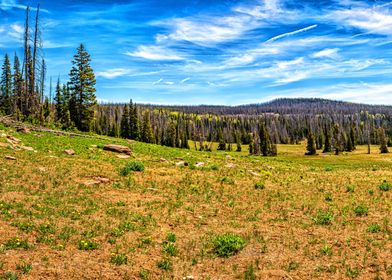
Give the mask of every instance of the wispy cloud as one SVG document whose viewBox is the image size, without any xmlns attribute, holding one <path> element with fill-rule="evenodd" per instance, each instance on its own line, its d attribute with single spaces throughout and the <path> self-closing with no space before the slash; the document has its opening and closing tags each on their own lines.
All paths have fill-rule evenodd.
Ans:
<svg viewBox="0 0 392 280">
<path fill-rule="evenodd" d="M 335 59 L 339 57 L 338 53 L 340 49 L 338 48 L 328 48 L 317 52 L 314 52 L 311 56 L 311 57 L 316 58 L 326 58 Z"/>
<path fill-rule="evenodd" d="M 4 10 L 19 9 L 25 10 L 27 7 L 27 5 L 18 4 L 17 1 L 13 0 L 2 0 L 0 3 L 0 10 Z M 46 9 L 44 9 L 40 8 L 40 11 L 45 13 L 49 13 L 50 12 Z M 34 11 L 38 10 L 34 7 L 31 7 L 29 8 L 33 11 Z"/>
<path fill-rule="evenodd" d="M 131 71 L 128 69 L 121 68 L 117 68 L 115 69 L 111 69 L 104 71 L 97 72 L 96 76 L 99 77 L 108 78 L 106 79 L 111 79 L 124 76 L 130 73 Z"/>
<path fill-rule="evenodd" d="M 280 39 L 291 36 L 305 32 L 313 29 L 317 27 L 319 25 L 315 24 L 304 28 L 303 28 L 290 32 L 284 33 L 273 37 L 266 41 L 267 43 L 275 41 L 279 39 Z"/>
<path fill-rule="evenodd" d="M 189 76 L 188 78 L 186 78 L 180 81 L 180 84 L 184 84 L 185 83 L 191 79 Z"/>
<path fill-rule="evenodd" d="M 185 59 L 185 58 L 181 56 L 181 55 L 174 51 L 164 47 L 151 45 L 152 46 L 145 46 L 143 45 L 138 47 L 135 51 L 131 52 L 126 52 L 125 54 L 129 56 L 143 58 L 149 60 L 173 60 L 171 61 L 181 60 Z"/>
</svg>

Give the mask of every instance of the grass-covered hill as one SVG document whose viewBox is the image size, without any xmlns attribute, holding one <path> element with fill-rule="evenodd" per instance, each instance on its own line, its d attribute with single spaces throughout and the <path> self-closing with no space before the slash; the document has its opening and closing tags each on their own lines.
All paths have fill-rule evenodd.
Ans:
<svg viewBox="0 0 392 280">
<path fill-rule="evenodd" d="M 392 154 L 380 155 L 375 147 L 371 155 L 367 155 L 365 147 L 360 146 L 352 153 L 336 156 L 330 155 L 304 156 L 305 145 L 279 145 L 279 157 L 248 156 L 244 146 L 243 152 L 198 152 L 116 139 L 116 143 L 128 146 L 133 150 L 132 157 L 103 150 L 104 145 L 112 143 L 114 139 L 95 139 L 34 132 L 24 133 L 0 125 L 0 278 L 9 279 L 293 279 L 390 279 L 392 275 L 392 237 L 391 232 L 392 202 Z M 64 150 L 73 150 L 74 154 L 66 154 Z"/>
</svg>

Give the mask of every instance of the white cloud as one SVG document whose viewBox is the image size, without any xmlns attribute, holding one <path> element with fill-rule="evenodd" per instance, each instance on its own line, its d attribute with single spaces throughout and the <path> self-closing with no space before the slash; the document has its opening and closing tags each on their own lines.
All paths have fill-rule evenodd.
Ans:
<svg viewBox="0 0 392 280">
<path fill-rule="evenodd" d="M 163 80 L 162 78 L 152 83 L 153 85 L 157 85 L 161 83 Z"/>
<path fill-rule="evenodd" d="M 0 3 L 0 10 L 4 10 L 19 9 L 25 10 L 27 7 L 26 5 L 22 5 L 17 3 L 17 1 L 13 0 L 2 0 Z M 45 9 L 40 8 L 40 11 L 45 13 L 49 13 L 49 11 Z M 32 11 L 36 11 L 37 9 L 34 7 L 30 7 L 31 12 Z"/>
<path fill-rule="evenodd" d="M 329 48 L 313 53 L 311 56 L 311 57 L 316 58 L 327 58 L 334 59 L 339 58 L 339 57 L 338 53 L 340 49 L 338 48 Z"/>
<path fill-rule="evenodd" d="M 121 68 L 118 68 L 114 69 L 110 69 L 106 71 L 97 72 L 97 77 L 101 77 L 109 79 L 111 79 L 119 77 L 124 76 L 130 73 L 130 70 L 128 69 Z"/>
<path fill-rule="evenodd" d="M 276 63 L 276 66 L 280 69 L 284 70 L 289 68 L 290 67 L 298 65 L 303 63 L 304 62 L 304 58 L 303 57 L 299 57 L 299 58 L 293 60 L 287 61 L 280 61 Z"/>
<path fill-rule="evenodd" d="M 185 83 L 191 79 L 189 76 L 188 78 L 186 78 L 180 81 L 180 84 L 184 84 Z"/>
<path fill-rule="evenodd" d="M 315 28 L 319 25 L 315 24 L 301 29 L 300 29 L 290 32 L 289 32 L 275 36 L 266 41 L 267 43 L 272 42 L 279 39 L 291 36 L 305 32 Z"/>
<path fill-rule="evenodd" d="M 164 47 L 158 46 L 148 46 L 142 45 L 137 48 L 134 52 L 126 52 L 125 54 L 129 56 L 137 57 L 146 59 L 151 60 L 171 60 L 173 61 L 178 60 L 182 60 L 185 58 L 172 50 Z"/>
<path fill-rule="evenodd" d="M 388 36 L 392 35 L 392 15 L 389 9 L 384 6 L 377 6 L 375 7 L 363 7 L 347 9 L 337 10 L 329 14 L 324 17 L 330 20 L 335 21 L 346 27 L 356 28 L 372 34 L 388 35 Z"/>
<path fill-rule="evenodd" d="M 287 84 L 295 82 L 306 79 L 309 75 L 308 72 L 304 72 L 296 71 L 292 73 L 291 73 L 285 77 L 279 79 L 274 82 L 275 84 L 280 85 Z"/>
</svg>

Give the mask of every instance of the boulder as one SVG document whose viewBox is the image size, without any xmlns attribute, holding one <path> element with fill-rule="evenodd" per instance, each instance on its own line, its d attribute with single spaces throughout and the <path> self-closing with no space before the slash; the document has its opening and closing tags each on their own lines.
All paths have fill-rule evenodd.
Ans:
<svg viewBox="0 0 392 280">
<path fill-rule="evenodd" d="M 117 158 L 123 159 L 127 159 L 131 157 L 128 155 L 117 155 Z"/>
<path fill-rule="evenodd" d="M 128 147 L 120 145 L 114 144 L 108 144 L 103 147 L 103 150 L 119 153 L 123 153 L 129 155 L 133 154 L 132 153 L 131 149 Z"/>
<path fill-rule="evenodd" d="M 69 150 L 64 150 L 64 153 L 68 155 L 75 155 L 75 151 L 71 149 Z"/>
</svg>

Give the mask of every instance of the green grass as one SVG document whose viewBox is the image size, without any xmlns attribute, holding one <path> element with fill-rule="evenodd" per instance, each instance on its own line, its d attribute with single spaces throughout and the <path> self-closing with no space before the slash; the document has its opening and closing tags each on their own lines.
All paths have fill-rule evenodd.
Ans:
<svg viewBox="0 0 392 280">
<path fill-rule="evenodd" d="M 376 146 L 368 156 L 366 147 L 360 146 L 352 153 L 344 153 L 338 156 L 327 154 L 311 157 L 304 157 L 305 145 L 278 145 L 278 157 L 248 157 L 246 145 L 241 152 L 202 152 L 169 148 L 137 142 L 132 144 L 120 139 L 118 144 L 131 145 L 134 158 L 131 162 L 99 148 L 112 141 L 73 137 L 66 137 L 43 133 L 39 137 L 35 133 L 25 134 L 12 132 L 7 129 L 6 133 L 21 139 L 24 145 L 33 147 L 37 152 L 0 148 L 0 229 L 0 278 L 7 274 L 22 278 L 26 271 L 28 278 L 66 278 L 72 273 L 74 279 L 93 278 L 101 271 L 110 271 L 110 279 L 139 279 L 182 278 L 191 274 L 197 279 L 263 279 L 271 271 L 282 271 L 294 279 L 326 279 L 331 278 L 388 279 L 392 267 L 390 246 L 391 234 L 391 194 L 388 179 L 392 177 L 392 154 L 380 155 Z M 66 149 L 74 149 L 77 155 L 70 157 L 62 153 Z M 3 158 L 8 155 L 16 157 L 17 161 L 8 161 Z M 62 267 L 57 276 L 52 273 L 54 267 Z M 189 162 L 188 166 L 176 166 L 179 161 Z M 205 163 L 204 167 L 194 167 L 197 162 Z M 7 141 L 0 137 L 0 142 Z"/>
</svg>

